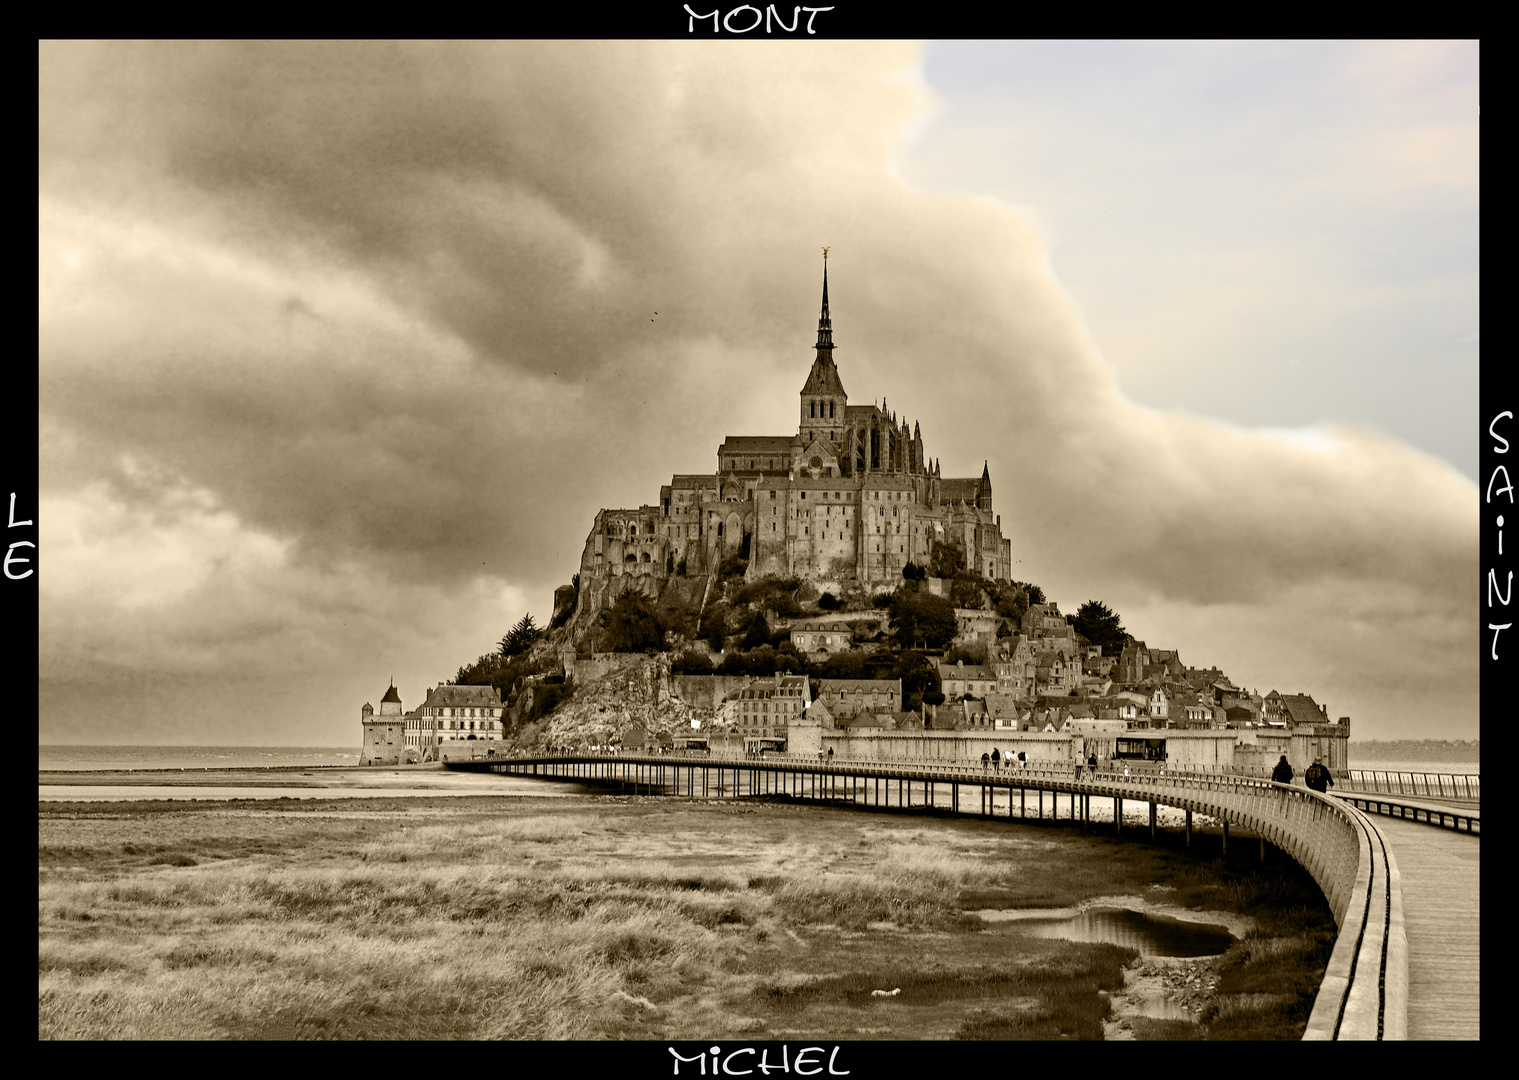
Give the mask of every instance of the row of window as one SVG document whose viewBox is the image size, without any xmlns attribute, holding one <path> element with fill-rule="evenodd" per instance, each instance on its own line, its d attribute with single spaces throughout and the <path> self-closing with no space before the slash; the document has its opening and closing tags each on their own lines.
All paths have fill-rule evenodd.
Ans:
<svg viewBox="0 0 1519 1080">
<path fill-rule="evenodd" d="M 407 722 L 407 728 L 418 729 L 457 730 L 483 731 L 494 730 L 499 727 L 499 722 L 491 720 L 429 720 L 425 722 L 419 719 L 415 719 Z"/>
</svg>

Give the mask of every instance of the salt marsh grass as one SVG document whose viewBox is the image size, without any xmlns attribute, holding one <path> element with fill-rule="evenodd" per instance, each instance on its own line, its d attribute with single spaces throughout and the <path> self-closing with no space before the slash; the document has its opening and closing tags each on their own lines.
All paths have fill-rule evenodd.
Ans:
<svg viewBox="0 0 1519 1080">
<path fill-rule="evenodd" d="M 44 804 L 39 819 L 39 1035 L 45 1038 L 686 1038 L 880 1035 L 904 1038 L 1096 1037 L 1129 950 L 989 933 L 962 911 L 979 897 L 996 894 L 1004 905 L 1111 894 L 1136 881 L 1183 874 L 1166 851 L 983 822 L 888 819 L 826 808 L 601 798 L 582 800 L 359 800 L 281 805 Z M 1238 972 L 1268 967 L 1300 947 L 1264 938 L 1240 943 Z M 1222 1022 L 1233 1023 L 1282 987 L 1252 986 L 1243 974 Z M 1225 882 L 1205 864 L 1189 864 L 1186 887 L 1227 902 Z"/>
</svg>

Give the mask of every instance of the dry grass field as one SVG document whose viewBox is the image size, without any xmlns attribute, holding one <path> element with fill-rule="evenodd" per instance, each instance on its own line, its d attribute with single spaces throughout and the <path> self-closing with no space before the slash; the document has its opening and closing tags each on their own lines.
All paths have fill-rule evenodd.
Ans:
<svg viewBox="0 0 1519 1080">
<path fill-rule="evenodd" d="M 1279 855 L 1263 871 L 1232 851 L 1229 862 L 1186 855 L 1163 843 L 1119 842 L 1071 829 L 785 805 L 603 796 L 583 799 L 426 798 L 214 803 L 42 803 L 39 810 L 39 1035 L 44 1038 L 531 1038 L 535 1039 L 858 1038 L 1097 1038 L 1133 950 L 990 931 L 965 908 L 1064 906 L 1102 895 L 1129 894 L 1255 916 L 1260 927 L 1218 961 L 1220 992 L 1204 1023 L 1136 1024 L 1140 1037 L 1297 1037 L 1334 937 L 1327 910 L 1304 875 Z"/>
</svg>

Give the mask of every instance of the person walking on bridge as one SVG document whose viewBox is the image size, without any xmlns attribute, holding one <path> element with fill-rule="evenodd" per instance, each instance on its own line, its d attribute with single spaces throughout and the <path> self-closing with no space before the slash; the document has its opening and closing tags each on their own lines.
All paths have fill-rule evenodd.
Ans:
<svg viewBox="0 0 1519 1080">
<path fill-rule="evenodd" d="M 1311 789 L 1323 794 L 1327 794 L 1327 787 L 1334 784 L 1330 770 L 1322 764 L 1322 758 L 1315 758 L 1314 763 L 1305 771 L 1305 783 Z"/>
<path fill-rule="evenodd" d="M 1285 754 L 1280 757 L 1279 762 L 1273 770 L 1271 779 L 1275 782 L 1286 784 L 1290 784 L 1293 778 L 1294 772 Z"/>
</svg>

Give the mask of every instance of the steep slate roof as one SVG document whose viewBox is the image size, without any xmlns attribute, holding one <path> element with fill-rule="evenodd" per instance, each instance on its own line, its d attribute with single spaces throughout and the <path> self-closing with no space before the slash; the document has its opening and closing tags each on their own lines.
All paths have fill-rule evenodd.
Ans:
<svg viewBox="0 0 1519 1080">
<path fill-rule="evenodd" d="M 829 351 L 820 350 L 815 360 L 802 390 L 803 393 L 847 396 L 840 379 L 839 373 Z"/>
<path fill-rule="evenodd" d="M 1310 695 L 1282 695 L 1283 709 L 1293 724 L 1318 724 L 1327 723 L 1328 719 Z"/>
<path fill-rule="evenodd" d="M 841 691 L 852 693 L 878 693 L 883 694 L 889 691 L 901 697 L 900 680 L 832 679 L 821 679 L 820 684 L 820 694 L 837 693 Z"/>
<path fill-rule="evenodd" d="M 805 697 L 808 687 L 808 677 L 804 675 L 796 675 L 781 673 L 777 673 L 776 682 L 778 689 L 802 689 Z"/>
<path fill-rule="evenodd" d="M 792 445 L 795 440 L 794 436 L 730 436 L 726 437 L 719 450 L 719 454 L 743 454 L 747 453 L 766 454 L 789 454 Z"/>
<path fill-rule="evenodd" d="M 500 706 L 501 702 L 496 688 L 492 686 L 465 686 L 443 685 L 429 691 L 422 707 L 465 706 Z"/>
<path fill-rule="evenodd" d="M 974 505 L 980 492 L 981 480 L 977 478 L 964 478 L 942 479 L 940 483 L 940 504 L 963 502 Z"/>
<path fill-rule="evenodd" d="M 401 699 L 393 683 L 382 698 L 382 703 L 390 703 L 401 704 Z"/>
<path fill-rule="evenodd" d="M 1015 695 L 993 692 L 985 696 L 984 701 L 989 715 L 993 718 L 1009 718 L 1016 720 L 1020 717 L 1021 712 Z"/>
<path fill-rule="evenodd" d="M 883 729 L 889 726 L 882 718 L 870 713 L 861 713 L 844 719 L 837 720 L 835 726 L 844 729 L 856 728 Z"/>
<path fill-rule="evenodd" d="M 985 665 L 954 665 L 938 662 L 937 667 L 941 682 L 947 678 L 997 681 L 997 674 L 992 667 Z"/>
</svg>

